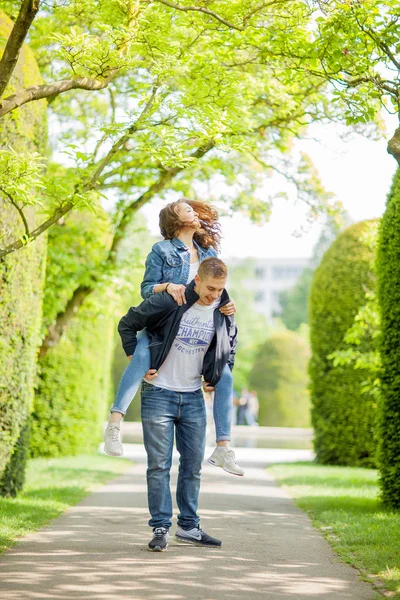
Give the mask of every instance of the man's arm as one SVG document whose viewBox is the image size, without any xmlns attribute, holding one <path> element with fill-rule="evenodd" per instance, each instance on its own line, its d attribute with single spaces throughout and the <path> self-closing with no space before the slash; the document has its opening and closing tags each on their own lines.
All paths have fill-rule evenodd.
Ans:
<svg viewBox="0 0 400 600">
<path fill-rule="evenodd" d="M 135 350 L 137 342 L 137 332 L 145 328 L 152 328 L 160 324 L 163 318 L 170 313 L 170 311 L 179 308 L 172 297 L 167 293 L 163 292 L 152 296 L 145 300 L 137 307 L 131 307 L 125 316 L 122 317 L 118 325 L 118 331 L 121 337 L 122 345 L 127 356 L 131 356 Z"/>
</svg>

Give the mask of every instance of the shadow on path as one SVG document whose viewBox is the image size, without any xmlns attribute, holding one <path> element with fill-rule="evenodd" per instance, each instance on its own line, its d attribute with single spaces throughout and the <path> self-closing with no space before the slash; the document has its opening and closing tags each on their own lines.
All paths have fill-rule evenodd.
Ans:
<svg viewBox="0 0 400 600">
<path fill-rule="evenodd" d="M 78 598 L 88 600 L 148 599 L 159 600 L 199 599 L 204 600 L 245 600 L 249 598 L 336 599 L 368 600 L 381 597 L 369 584 L 359 581 L 358 573 L 349 566 L 339 563 L 323 538 L 312 527 L 308 517 L 297 508 L 285 493 L 262 468 L 248 469 L 244 478 L 235 477 L 208 465 L 204 467 L 200 506 L 203 529 L 224 541 L 222 549 L 209 549 L 177 544 L 172 535 L 168 552 L 153 554 L 146 549 L 152 531 L 147 525 L 148 517 L 144 464 L 137 464 L 133 469 L 90 496 L 41 531 L 28 536 L 0 558 L 0 599 L 5 600 L 34 600 Z M 173 486 L 176 479 L 176 466 L 172 478 Z"/>
</svg>

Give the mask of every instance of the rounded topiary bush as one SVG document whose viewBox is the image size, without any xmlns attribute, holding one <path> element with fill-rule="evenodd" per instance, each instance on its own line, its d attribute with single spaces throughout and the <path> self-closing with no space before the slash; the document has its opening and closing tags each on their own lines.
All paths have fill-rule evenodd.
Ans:
<svg viewBox="0 0 400 600">
<path fill-rule="evenodd" d="M 378 298 L 380 307 L 381 319 L 380 353 L 381 357 L 381 390 L 378 413 L 378 433 L 379 445 L 378 460 L 380 471 L 380 481 L 383 501 L 388 506 L 396 509 L 400 508 L 400 169 L 398 169 L 394 177 L 393 183 L 388 197 L 386 210 L 382 219 L 379 235 L 377 264 L 378 284 Z"/>
<path fill-rule="evenodd" d="M 346 332 L 351 326 L 358 311 L 366 302 L 366 292 L 375 288 L 374 262 L 377 221 L 372 220 L 354 224 L 340 234 L 325 254 L 313 277 L 310 295 L 310 335 L 312 355 L 310 366 L 312 413 L 312 422 L 314 429 L 314 446 L 318 462 L 325 464 L 367 466 L 375 466 L 375 441 L 374 437 L 376 410 L 374 398 L 361 392 L 361 386 L 366 374 L 351 365 L 334 367 L 333 361 L 327 358 L 333 351 L 347 349 L 343 339 Z"/>
<path fill-rule="evenodd" d="M 307 368 L 310 355 L 309 344 L 303 337 L 292 331 L 275 332 L 260 348 L 249 379 L 250 386 L 257 394 L 259 401 L 259 424 L 265 426 L 305 427 L 310 426 L 310 401 L 308 387 L 308 377 Z"/>
<path fill-rule="evenodd" d="M 5 257 L 0 263 L 0 362 L 1 366 L 0 383 L 0 495 L 15 495 L 22 486 L 28 440 L 29 418 L 32 406 L 41 320 L 46 244 L 46 236 L 42 236 L 33 243 Z M 43 100 L 29 103 L 2 118 L 0 125 L 0 150 L 11 147 L 15 152 L 28 151 L 46 154 L 47 138 L 47 102 Z M 21 51 L 17 65 L 5 92 L 7 96 L 29 86 L 43 83 L 33 53 L 26 45 Z M 2 246 L 6 246 L 24 233 L 24 228 L 17 210 L 0 193 L 0 237 Z M 0 56 L 13 26 L 13 22 L 0 10 Z M 26 208 L 26 216 L 31 230 L 38 224 L 34 208 Z"/>
</svg>

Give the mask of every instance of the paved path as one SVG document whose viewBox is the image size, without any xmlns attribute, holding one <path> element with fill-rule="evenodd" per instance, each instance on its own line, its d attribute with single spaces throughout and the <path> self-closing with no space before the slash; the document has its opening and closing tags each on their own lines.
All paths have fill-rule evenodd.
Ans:
<svg viewBox="0 0 400 600">
<path fill-rule="evenodd" d="M 65 600 L 69 599 L 96 600 L 195 600 L 304 599 L 334 599 L 369 600 L 381 597 L 369 584 L 360 582 L 357 571 L 337 561 L 324 539 L 313 529 L 307 516 L 300 511 L 265 471 L 260 461 L 248 466 L 244 478 L 235 477 L 208 465 L 204 466 L 200 508 L 203 529 L 223 540 L 222 549 L 209 549 L 179 545 L 172 540 L 167 552 L 154 554 L 146 551 L 151 529 L 147 526 L 148 513 L 146 503 L 145 466 L 138 452 L 136 465 L 128 472 L 93 494 L 42 530 L 21 540 L 17 546 L 0 557 L 0 600 Z M 175 484 L 176 467 L 172 480 Z"/>
</svg>

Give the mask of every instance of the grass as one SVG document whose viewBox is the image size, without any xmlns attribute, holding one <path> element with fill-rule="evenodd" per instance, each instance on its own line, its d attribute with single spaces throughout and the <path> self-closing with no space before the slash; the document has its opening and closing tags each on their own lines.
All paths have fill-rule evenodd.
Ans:
<svg viewBox="0 0 400 600">
<path fill-rule="evenodd" d="M 49 459 L 34 459 L 29 461 L 26 474 L 26 481 L 23 491 L 15 498 L 0 498 L 0 552 L 12 546 L 16 539 L 41 527 L 62 513 L 69 507 L 77 503 L 97 487 L 123 472 L 132 465 L 131 461 L 103 456 L 85 456 L 80 456 Z"/>
<path fill-rule="evenodd" d="M 386 596 L 400 600 L 400 512 L 395 512 L 385 509 L 379 501 L 378 474 L 376 470 L 345 467 L 331 467 L 306 463 L 272 465 L 268 470 L 295 500 L 296 504 L 310 515 L 314 525 L 320 529 L 341 559 L 359 569 L 364 579 L 373 579 L 383 584 L 383 588 L 389 592 Z"/>
</svg>

